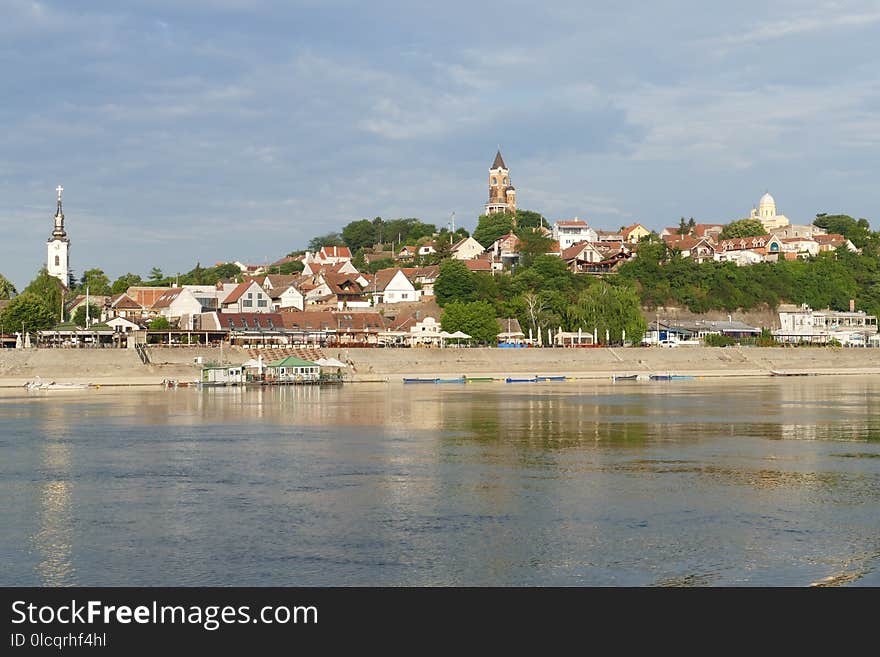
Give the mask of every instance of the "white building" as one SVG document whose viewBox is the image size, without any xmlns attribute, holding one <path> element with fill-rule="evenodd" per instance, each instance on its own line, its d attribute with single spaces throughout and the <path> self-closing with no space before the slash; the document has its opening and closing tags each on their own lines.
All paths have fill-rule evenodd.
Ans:
<svg viewBox="0 0 880 657">
<path fill-rule="evenodd" d="M 759 220 L 768 232 L 772 232 L 777 229 L 787 227 L 790 223 L 789 219 L 784 215 L 778 214 L 775 199 L 768 192 L 763 195 L 759 201 L 758 207 L 752 209 L 749 218 Z"/>
<path fill-rule="evenodd" d="M 815 311 L 805 304 L 800 306 L 784 305 L 779 306 L 780 329 L 773 332 L 775 339 L 781 342 L 803 342 L 826 343 L 834 339 L 844 344 L 854 342 L 853 335 L 863 336 L 861 342 L 865 342 L 878 333 L 877 318 L 862 311 L 854 311 L 854 301 L 850 300 L 850 311 L 836 311 L 827 309 Z"/>
<path fill-rule="evenodd" d="M 485 251 L 482 245 L 472 237 L 468 237 L 455 243 L 451 248 L 452 258 L 460 260 L 470 260 L 476 258 Z"/>
<path fill-rule="evenodd" d="M 564 221 L 558 221 L 553 224 L 552 233 L 552 238 L 559 243 L 559 246 L 562 251 L 579 242 L 594 242 L 598 241 L 598 233 L 583 221 L 576 218 L 574 220 Z"/>
<path fill-rule="evenodd" d="M 239 313 L 263 313 L 274 312 L 272 300 L 268 293 L 255 281 L 251 280 L 242 283 L 235 287 L 221 302 L 222 312 Z"/>
<path fill-rule="evenodd" d="M 416 289 L 400 268 L 379 270 L 375 275 L 364 292 L 372 295 L 374 303 L 382 303 L 391 304 L 396 303 L 418 301 L 422 293 Z"/>
<path fill-rule="evenodd" d="M 47 244 L 47 270 L 50 276 L 58 278 L 66 288 L 69 283 L 69 255 L 70 243 L 64 227 L 64 215 L 62 209 L 62 197 L 63 187 L 59 185 L 56 189 L 57 195 L 57 208 L 54 220 L 54 228 Z"/>
</svg>

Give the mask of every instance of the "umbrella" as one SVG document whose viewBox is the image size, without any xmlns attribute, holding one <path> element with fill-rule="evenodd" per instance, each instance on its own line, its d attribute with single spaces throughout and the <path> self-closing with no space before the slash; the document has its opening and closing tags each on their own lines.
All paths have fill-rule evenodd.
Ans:
<svg viewBox="0 0 880 657">
<path fill-rule="evenodd" d="M 455 338 L 463 339 L 467 339 L 471 338 L 471 336 L 459 330 L 449 335 L 448 337 Z"/>
<path fill-rule="evenodd" d="M 24 347 L 28 349 L 32 347 L 31 338 L 30 339 L 30 334 L 31 333 L 27 332 L 25 334 L 25 338 Z"/>
<path fill-rule="evenodd" d="M 16 333 L 16 349 L 21 349 L 22 347 L 22 337 L 20 333 Z"/>
</svg>

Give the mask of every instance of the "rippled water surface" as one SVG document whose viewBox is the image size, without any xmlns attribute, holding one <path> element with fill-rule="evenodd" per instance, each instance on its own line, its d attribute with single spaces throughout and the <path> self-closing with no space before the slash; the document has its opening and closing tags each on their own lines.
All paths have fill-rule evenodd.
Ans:
<svg viewBox="0 0 880 657">
<path fill-rule="evenodd" d="M 191 390 L 112 389 L 40 392 L 0 391 L 0 585 L 18 585 L 880 585 L 880 379 L 841 376 L 665 382 L 429 385 L 419 386 L 356 384 L 338 388 Z"/>
</svg>

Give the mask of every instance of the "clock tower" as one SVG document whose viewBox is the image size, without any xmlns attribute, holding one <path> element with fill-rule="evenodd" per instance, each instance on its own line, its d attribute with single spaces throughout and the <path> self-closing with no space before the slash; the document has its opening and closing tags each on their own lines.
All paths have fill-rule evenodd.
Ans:
<svg viewBox="0 0 880 657">
<path fill-rule="evenodd" d="M 54 220 L 54 228 L 48 242 L 47 270 L 50 275 L 59 279 L 66 288 L 69 283 L 69 254 L 70 242 L 64 229 L 64 215 L 62 209 L 62 197 L 63 187 L 59 185 L 56 189 L 57 195 L 57 208 Z"/>
</svg>

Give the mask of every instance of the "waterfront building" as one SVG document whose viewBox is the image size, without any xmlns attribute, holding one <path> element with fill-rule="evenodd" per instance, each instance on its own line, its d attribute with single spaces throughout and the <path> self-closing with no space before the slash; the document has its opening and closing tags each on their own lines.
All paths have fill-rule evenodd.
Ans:
<svg viewBox="0 0 880 657">
<path fill-rule="evenodd" d="M 270 363 L 266 367 L 266 381 L 277 383 L 295 383 L 316 382 L 320 380 L 321 371 L 321 367 L 316 363 L 293 356 L 288 356 Z"/>
<path fill-rule="evenodd" d="M 53 230 L 47 242 L 47 270 L 50 276 L 57 278 L 65 287 L 69 287 L 71 275 L 69 258 L 70 242 L 65 229 L 62 202 L 63 188 L 60 184 L 56 189 L 57 195 L 57 206 Z"/>
<path fill-rule="evenodd" d="M 849 311 L 821 310 L 813 310 L 806 304 L 799 306 L 784 304 L 779 306 L 780 329 L 773 332 L 775 339 L 780 342 L 789 343 L 805 342 L 823 344 L 833 340 L 846 344 L 853 342 L 867 343 L 870 338 L 878 333 L 877 317 L 861 311 L 854 311 L 854 301 L 850 300 Z"/>
<path fill-rule="evenodd" d="M 500 212 L 516 214 L 516 193 L 510 179 L 509 171 L 498 149 L 495 159 L 489 171 L 489 200 L 485 207 L 485 214 L 489 215 Z"/>
</svg>

